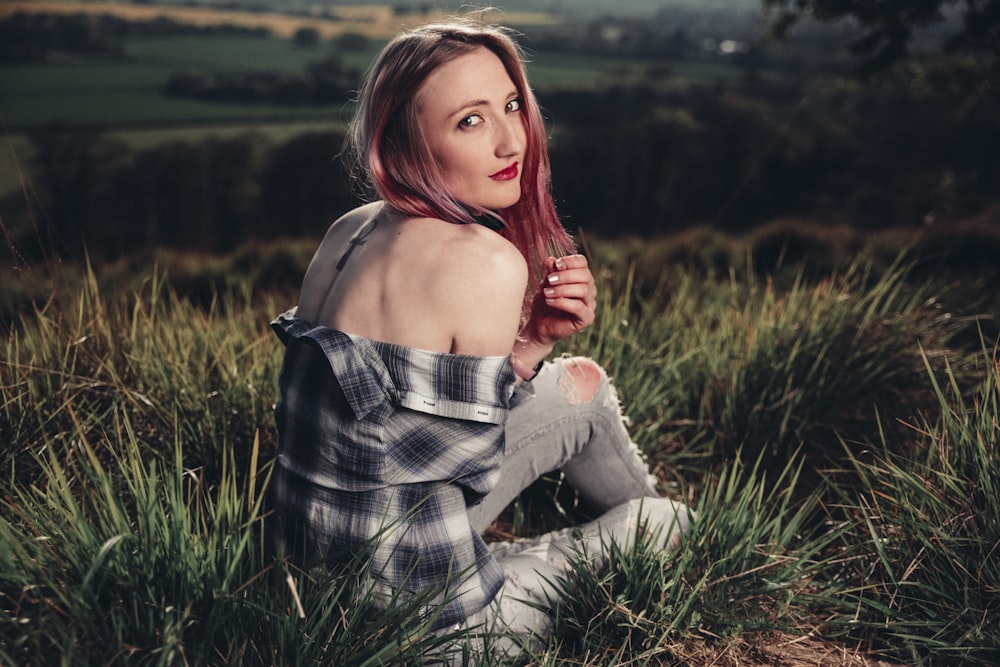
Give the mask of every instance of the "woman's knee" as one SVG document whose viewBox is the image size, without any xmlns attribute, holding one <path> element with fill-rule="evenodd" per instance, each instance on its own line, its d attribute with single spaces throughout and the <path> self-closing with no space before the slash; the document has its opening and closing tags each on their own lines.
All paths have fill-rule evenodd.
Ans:
<svg viewBox="0 0 1000 667">
<path fill-rule="evenodd" d="M 594 361 L 585 357 L 565 357 L 558 360 L 560 371 L 558 382 L 560 392 L 568 402 L 576 404 L 583 404 L 592 402 L 603 385 L 607 382 L 607 376 L 603 369 Z"/>
</svg>

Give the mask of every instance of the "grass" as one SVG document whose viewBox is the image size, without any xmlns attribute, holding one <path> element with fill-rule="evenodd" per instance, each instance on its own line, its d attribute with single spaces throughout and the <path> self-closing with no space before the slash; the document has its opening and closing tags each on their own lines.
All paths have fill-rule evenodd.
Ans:
<svg viewBox="0 0 1000 667">
<path fill-rule="evenodd" d="M 851 460 L 852 467 L 866 493 L 848 501 L 861 519 L 843 539 L 848 578 L 867 577 L 870 586 L 844 597 L 855 602 L 853 617 L 839 620 L 868 629 L 873 644 L 902 646 L 904 656 L 916 661 L 930 650 L 943 663 L 995 664 L 1000 656 L 995 618 L 1000 608 L 1000 561 L 996 558 L 1000 543 L 1000 368 L 996 349 L 986 349 L 978 359 L 986 365 L 982 382 L 970 391 L 962 391 L 949 366 L 944 385 L 933 380 L 934 392 L 940 402 L 934 417 L 923 417 L 911 427 L 923 446 L 914 457 L 900 457 L 884 444 L 870 461 Z"/>
<path fill-rule="evenodd" d="M 555 635 L 529 657 L 532 664 L 761 664 L 872 664 L 876 659 L 915 665 L 988 665 L 1000 662 L 1000 559 L 1000 366 L 994 340 L 959 312 L 946 311 L 942 285 L 903 262 L 860 258 L 817 273 L 804 261 L 765 271 L 745 255 L 730 254 L 724 271 L 719 256 L 654 270 L 650 243 L 638 261 L 628 242 L 590 244 L 602 296 L 599 322 L 559 351 L 591 354 L 610 370 L 634 424 L 633 434 L 667 489 L 696 509 L 698 519 L 679 551 L 663 553 L 641 538 L 633 551 L 608 542 L 601 567 L 580 553 L 554 607 Z M 35 283 L 34 301 L 8 312 L 0 384 L 0 664 L 400 664 L 454 649 L 471 655 L 477 645 L 470 637 L 428 635 L 419 600 L 398 600 L 381 612 L 366 593 L 364 561 L 322 576 L 294 571 L 268 557 L 261 538 L 262 502 L 275 440 L 271 415 L 282 351 L 266 322 L 289 303 L 308 252 L 257 247 L 232 258 L 187 260 L 157 254 L 115 267 L 32 269 L 20 278 Z M 483 664 L 509 664 L 499 657 L 480 657 Z"/>
<path fill-rule="evenodd" d="M 597 567 L 583 554 L 573 562 L 573 575 L 561 587 L 561 602 L 557 605 L 561 660 L 588 662 L 585 656 L 607 654 L 609 647 L 616 647 L 615 664 L 682 664 L 707 655 L 703 641 L 710 638 L 716 645 L 716 660 L 727 652 L 718 645 L 743 642 L 763 632 L 782 631 L 796 632 L 806 621 L 802 600 L 810 595 L 810 588 L 824 551 L 836 537 L 837 530 L 812 540 L 802 540 L 804 526 L 816 510 L 814 495 L 807 503 L 793 504 L 801 460 L 789 462 L 777 480 L 765 480 L 763 459 L 752 466 L 730 465 L 706 488 L 697 505 L 697 520 L 682 549 L 668 554 L 650 546 L 650 540 L 637 539 L 638 548 L 626 551 L 613 542 L 603 545 L 609 554 L 608 565 Z"/>
</svg>

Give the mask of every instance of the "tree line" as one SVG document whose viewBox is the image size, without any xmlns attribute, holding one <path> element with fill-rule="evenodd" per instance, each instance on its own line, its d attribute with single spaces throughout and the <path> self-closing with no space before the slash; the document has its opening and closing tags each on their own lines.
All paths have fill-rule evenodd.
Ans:
<svg viewBox="0 0 1000 667">
<path fill-rule="evenodd" d="M 919 34 L 937 33 L 938 37 L 929 50 L 936 52 L 973 54 L 995 61 L 1000 52 L 1000 0 L 907 0 L 903 2 L 872 2 L 868 0 L 762 0 L 762 7 L 769 13 L 771 33 L 783 38 L 796 26 L 810 19 L 828 23 L 847 22 L 856 27 L 846 45 L 857 59 L 857 72 L 867 76 L 911 57 Z M 928 50 L 927 44 L 921 44 L 917 49 Z"/>
<path fill-rule="evenodd" d="M 325 224 L 352 204 L 351 185 L 335 156 L 344 138 L 338 133 L 310 133 L 279 144 L 254 131 L 230 138 L 213 138 L 197 142 L 176 142 L 136 151 L 106 134 L 68 131 L 54 125 L 33 132 L 35 181 L 28 192 L 11 195 L 0 205 L 7 213 L 7 228 L 22 230 L 14 243 L 28 259 L 50 252 L 77 258 L 85 251 L 100 258 L 115 258 L 145 247 L 159 246 L 208 251 L 228 251 L 251 239 L 318 235 Z M 21 224 L 11 224 L 11 217 L 20 217 Z M 30 217 L 36 223 L 29 226 L 24 221 Z"/>
<path fill-rule="evenodd" d="M 556 131 L 552 154 L 557 194 L 569 222 L 608 235 L 629 234 L 651 235 L 691 224 L 707 223 L 736 232 L 776 218 L 800 217 L 849 223 L 863 229 L 919 225 L 928 221 L 974 217 L 998 205 L 1000 195 L 995 186 L 1000 176 L 1000 90 L 991 85 L 990 66 L 960 58 L 938 59 L 896 69 L 867 84 L 845 79 L 773 80 L 752 75 L 733 82 L 667 90 L 651 85 L 593 93 L 573 91 L 547 95 L 543 99 L 556 119 L 572 118 L 567 129 Z"/>
<path fill-rule="evenodd" d="M 344 68 L 339 58 L 332 56 L 308 65 L 302 74 L 284 74 L 273 72 L 244 71 L 220 73 L 210 72 L 179 72 L 172 75 L 163 89 L 167 96 L 187 97 L 203 101 L 248 104 L 269 104 L 289 106 L 318 105 L 328 105 L 342 103 L 357 90 L 360 75 L 357 70 Z"/>
<path fill-rule="evenodd" d="M 997 205 L 1000 176 L 1000 120 L 996 114 L 1000 91 L 983 86 L 985 74 L 973 60 L 940 60 L 897 70 L 877 85 L 838 81 L 803 83 L 746 78 L 732 83 L 677 89 L 655 85 L 542 93 L 539 97 L 552 123 L 551 152 L 556 200 L 568 227 L 607 237 L 656 234 L 700 223 L 740 232 L 771 219 L 794 216 L 849 222 L 863 228 L 917 225 L 929 220 L 973 217 Z M 338 155 L 344 136 L 334 131 L 303 135 L 279 144 L 258 133 L 133 150 L 109 136 L 47 127 L 34 132 L 33 196 L 15 195 L 2 204 L 8 222 L 30 216 L 48 221 L 53 241 L 72 254 L 83 250 L 114 256 L 150 245 L 225 251 L 251 238 L 318 235 L 333 218 L 357 203 Z M 37 234 L 28 231 L 17 243 L 30 249 Z"/>
<path fill-rule="evenodd" d="M 251 28 L 226 24 L 200 26 L 178 22 L 167 17 L 161 17 L 148 21 L 132 21 L 110 14 L 92 15 L 67 15 L 18 12 L 0 22 L 0 64 L 25 64 L 43 62 L 54 52 L 88 55 L 114 56 L 123 54 L 123 40 L 128 36 L 226 35 L 266 36 L 271 32 L 263 28 Z"/>
</svg>

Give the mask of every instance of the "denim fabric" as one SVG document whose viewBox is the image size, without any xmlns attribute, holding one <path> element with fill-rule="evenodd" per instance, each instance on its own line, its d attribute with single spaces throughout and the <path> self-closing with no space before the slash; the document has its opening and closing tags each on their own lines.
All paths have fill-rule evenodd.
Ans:
<svg viewBox="0 0 1000 667">
<path fill-rule="evenodd" d="M 540 537 L 490 545 L 494 556 L 504 570 L 505 585 L 488 606 L 472 615 L 456 628 L 468 631 L 465 640 L 480 657 L 490 654 L 492 659 L 516 657 L 524 648 L 538 650 L 553 631 L 553 619 L 546 609 L 558 599 L 558 589 L 552 585 L 569 573 L 568 558 L 584 556 L 599 565 L 606 556 L 606 546 L 612 542 L 628 549 L 641 532 L 655 546 L 668 550 L 676 549 L 694 521 L 693 514 L 684 506 L 669 499 L 645 497 L 631 500 L 615 507 L 595 520 L 579 526 L 549 533 Z M 464 664 L 445 654 L 440 662 L 444 664 Z"/>
<path fill-rule="evenodd" d="M 490 605 L 469 617 L 463 625 L 473 636 L 473 645 L 496 656 L 517 654 L 522 646 L 536 646 L 550 635 L 553 621 L 545 610 L 557 594 L 551 583 L 568 573 L 567 556 L 583 552 L 598 562 L 603 556 L 602 545 L 612 541 L 626 547 L 634 541 L 640 522 L 663 549 L 675 549 L 694 518 L 685 506 L 660 496 L 642 455 L 629 436 L 614 387 L 602 370 L 600 386 L 591 401 L 579 402 L 566 381 L 567 369 L 574 363 L 572 359 L 558 359 L 545 365 L 536 378 L 516 389 L 506 428 L 506 451 L 497 485 L 480 503 L 469 509 L 470 521 L 475 529 L 483 531 L 522 490 L 543 474 L 561 469 L 567 481 L 593 506 L 604 514 L 584 525 L 552 532 L 540 537 L 492 544 L 489 548 L 505 573 L 505 585 Z"/>
<path fill-rule="evenodd" d="M 565 381 L 572 358 L 558 358 L 554 362 L 545 364 L 535 379 L 516 388 L 505 429 L 506 449 L 496 486 L 482 501 L 469 510 L 470 522 L 476 531 L 483 532 L 519 493 L 545 473 L 561 469 L 566 479 L 592 507 L 601 513 L 638 497 L 656 497 L 655 482 L 641 453 L 629 436 L 615 389 L 602 370 L 602 381 L 592 401 L 580 402 L 573 399 Z"/>
</svg>

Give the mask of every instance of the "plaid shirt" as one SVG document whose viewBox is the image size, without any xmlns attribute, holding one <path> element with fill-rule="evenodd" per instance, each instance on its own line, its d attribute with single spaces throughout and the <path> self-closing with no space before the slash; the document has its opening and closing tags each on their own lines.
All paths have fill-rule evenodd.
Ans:
<svg viewBox="0 0 1000 667">
<path fill-rule="evenodd" d="M 516 378 L 507 358 L 435 353 L 376 341 L 298 320 L 294 309 L 279 316 L 271 325 L 287 348 L 279 380 L 281 397 L 275 409 L 280 443 L 270 489 L 270 506 L 275 512 L 275 536 L 298 561 L 309 564 L 337 557 L 371 556 L 378 589 L 388 594 L 440 590 L 435 629 L 459 622 L 489 603 L 503 584 L 503 572 L 467 519 L 467 508 L 488 493 L 496 483 L 504 448 L 504 426 Z"/>
</svg>

